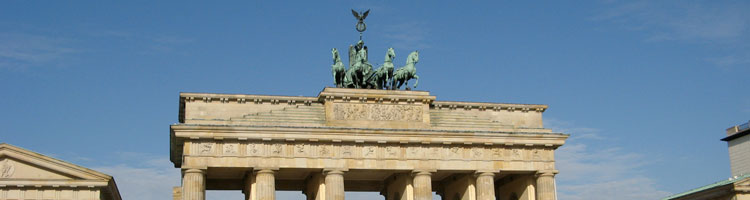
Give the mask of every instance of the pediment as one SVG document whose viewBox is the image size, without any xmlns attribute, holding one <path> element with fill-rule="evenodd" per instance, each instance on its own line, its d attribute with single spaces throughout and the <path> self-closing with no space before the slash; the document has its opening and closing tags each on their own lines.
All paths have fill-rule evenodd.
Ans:
<svg viewBox="0 0 750 200">
<path fill-rule="evenodd" d="M 35 165 L 21 161 L 10 158 L 0 158 L 0 177 L 4 178 L 13 179 L 42 179 L 65 180 L 70 180 L 76 177 L 71 177 L 66 174 L 53 170 L 48 169 L 41 166 Z"/>
<path fill-rule="evenodd" d="M 105 180 L 103 181 L 111 180 L 111 176 L 104 174 L 60 160 L 7 144 L 0 144 L 0 180 L 10 180 L 14 179 L 33 180 Z"/>
<path fill-rule="evenodd" d="M 750 176 L 746 175 L 743 175 L 745 176 L 739 178 L 742 179 L 735 182 L 734 183 L 735 188 L 750 188 Z"/>
<path fill-rule="evenodd" d="M 750 179 L 745 179 L 740 181 L 739 181 L 735 183 L 735 185 L 746 186 L 750 186 Z"/>
</svg>

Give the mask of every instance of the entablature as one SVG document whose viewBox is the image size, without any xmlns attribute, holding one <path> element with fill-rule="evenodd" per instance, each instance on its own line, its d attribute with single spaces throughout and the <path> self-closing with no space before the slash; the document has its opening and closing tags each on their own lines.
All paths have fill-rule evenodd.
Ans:
<svg viewBox="0 0 750 200">
<path fill-rule="evenodd" d="M 336 127 L 317 128 L 305 127 L 245 127 L 217 126 L 173 125 L 171 139 L 172 160 L 176 167 L 181 166 L 186 157 L 205 157 L 218 158 L 227 156 L 232 157 L 257 157 L 302 158 L 318 160 L 339 158 L 358 159 L 405 160 L 458 160 L 482 162 L 487 161 L 509 162 L 525 160 L 539 162 L 553 162 L 552 152 L 564 143 L 567 135 L 547 132 L 504 133 L 500 132 L 466 132 L 404 129 L 347 129 Z M 319 152 L 317 153 L 300 153 L 302 152 Z"/>
</svg>

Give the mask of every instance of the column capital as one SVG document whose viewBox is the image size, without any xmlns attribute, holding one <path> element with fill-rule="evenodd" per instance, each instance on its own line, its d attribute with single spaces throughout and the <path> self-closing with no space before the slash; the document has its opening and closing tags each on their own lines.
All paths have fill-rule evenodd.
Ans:
<svg viewBox="0 0 750 200">
<path fill-rule="evenodd" d="M 412 171 L 412 175 L 415 176 L 419 175 L 423 175 L 432 176 L 430 175 L 438 170 L 430 169 L 416 169 Z"/>
<path fill-rule="evenodd" d="M 201 169 L 194 168 L 190 168 L 188 169 L 184 169 L 184 173 L 196 173 L 205 174 L 205 170 Z"/>
<path fill-rule="evenodd" d="M 348 169 L 342 168 L 326 168 L 328 169 L 324 169 L 323 172 L 324 175 L 331 174 L 344 174 L 344 172 L 348 171 Z"/>
<path fill-rule="evenodd" d="M 536 172 L 536 176 L 538 177 L 543 176 L 551 176 L 553 177 L 558 173 L 560 172 L 557 170 L 540 170 Z"/>
<path fill-rule="evenodd" d="M 494 176 L 499 173 L 498 172 L 486 171 L 476 171 L 474 175 L 477 177 L 486 176 L 490 176 L 494 177 Z"/>
<path fill-rule="evenodd" d="M 261 168 L 259 169 L 254 169 L 255 173 L 258 174 L 274 174 L 278 169 L 279 168 L 274 169 L 270 168 Z"/>
</svg>

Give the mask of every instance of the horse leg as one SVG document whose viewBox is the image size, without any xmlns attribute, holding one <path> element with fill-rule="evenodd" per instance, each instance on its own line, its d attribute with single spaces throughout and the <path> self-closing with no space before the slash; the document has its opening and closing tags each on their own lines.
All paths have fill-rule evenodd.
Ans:
<svg viewBox="0 0 750 200">
<path fill-rule="evenodd" d="M 388 81 L 388 78 L 387 71 L 383 76 L 381 80 L 379 80 L 379 82 L 381 86 L 380 86 L 381 88 L 379 89 L 386 89 L 387 91 L 388 87 L 387 85 Z"/>
<path fill-rule="evenodd" d="M 333 84 L 337 86 L 335 87 L 341 87 L 343 84 L 341 78 L 341 72 L 333 72 Z"/>
<path fill-rule="evenodd" d="M 339 72 L 340 76 L 339 79 L 342 87 L 344 87 L 344 83 L 343 85 L 345 78 L 345 74 L 344 74 L 341 72 Z"/>
<path fill-rule="evenodd" d="M 396 88 L 397 81 L 395 78 L 391 80 L 391 90 L 395 90 Z"/>
<path fill-rule="evenodd" d="M 354 88 L 360 88 L 360 82 L 359 78 L 355 75 L 353 77 L 353 82 Z"/>
<path fill-rule="evenodd" d="M 383 89 L 385 87 L 385 83 L 383 79 L 384 78 L 381 74 L 376 80 L 376 89 Z"/>
<path fill-rule="evenodd" d="M 414 76 L 415 81 L 414 88 L 417 88 L 418 83 L 419 79 L 419 76 L 415 75 Z"/>
<path fill-rule="evenodd" d="M 389 88 L 387 88 L 393 90 L 393 81 L 395 81 L 395 77 L 394 79 L 392 75 L 387 79 L 386 78 L 387 83 L 386 86 L 387 84 Z"/>
<path fill-rule="evenodd" d="M 342 73 L 340 72 L 339 71 L 336 75 L 336 77 L 337 87 L 342 88 L 340 87 L 344 87 L 343 84 L 343 77 L 344 77 Z"/>
</svg>

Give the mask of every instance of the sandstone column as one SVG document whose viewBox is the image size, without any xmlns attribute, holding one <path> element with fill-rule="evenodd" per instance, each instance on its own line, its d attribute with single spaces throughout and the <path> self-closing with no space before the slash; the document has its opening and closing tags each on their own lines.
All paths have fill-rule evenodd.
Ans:
<svg viewBox="0 0 750 200">
<path fill-rule="evenodd" d="M 252 171 L 250 171 L 245 174 L 245 175 L 243 183 L 244 183 L 243 188 L 243 192 L 245 195 L 245 200 L 253 200 L 252 195 L 254 195 L 253 191 L 252 190 L 253 185 L 255 176 Z"/>
<path fill-rule="evenodd" d="M 186 169 L 183 174 L 182 194 L 183 200 L 205 200 L 205 175 L 203 170 L 199 169 Z"/>
<path fill-rule="evenodd" d="M 344 172 L 341 170 L 327 170 L 324 172 L 325 176 L 325 194 L 326 200 L 345 200 L 344 180 L 343 176 Z"/>
<path fill-rule="evenodd" d="M 537 198 L 539 200 L 556 200 L 555 188 L 554 177 L 557 172 L 556 170 L 547 170 L 545 171 L 538 171 L 537 174 L 536 184 Z"/>
<path fill-rule="evenodd" d="M 431 176 L 431 172 L 423 170 L 415 170 L 414 173 L 413 185 L 414 191 L 414 200 L 432 200 L 432 195 Z"/>
<path fill-rule="evenodd" d="M 476 185 L 477 195 L 477 200 L 495 200 L 494 176 L 495 174 L 491 172 L 478 172 L 477 175 L 476 181 L 477 187 Z"/>
<path fill-rule="evenodd" d="M 257 187 L 255 196 L 257 197 L 257 200 L 275 200 L 275 184 L 274 171 L 270 169 L 263 169 L 258 171 L 257 170 L 255 181 Z"/>
<path fill-rule="evenodd" d="M 173 200 L 183 200 L 182 197 L 182 187 L 178 187 L 180 186 L 176 187 L 173 187 Z"/>
</svg>

